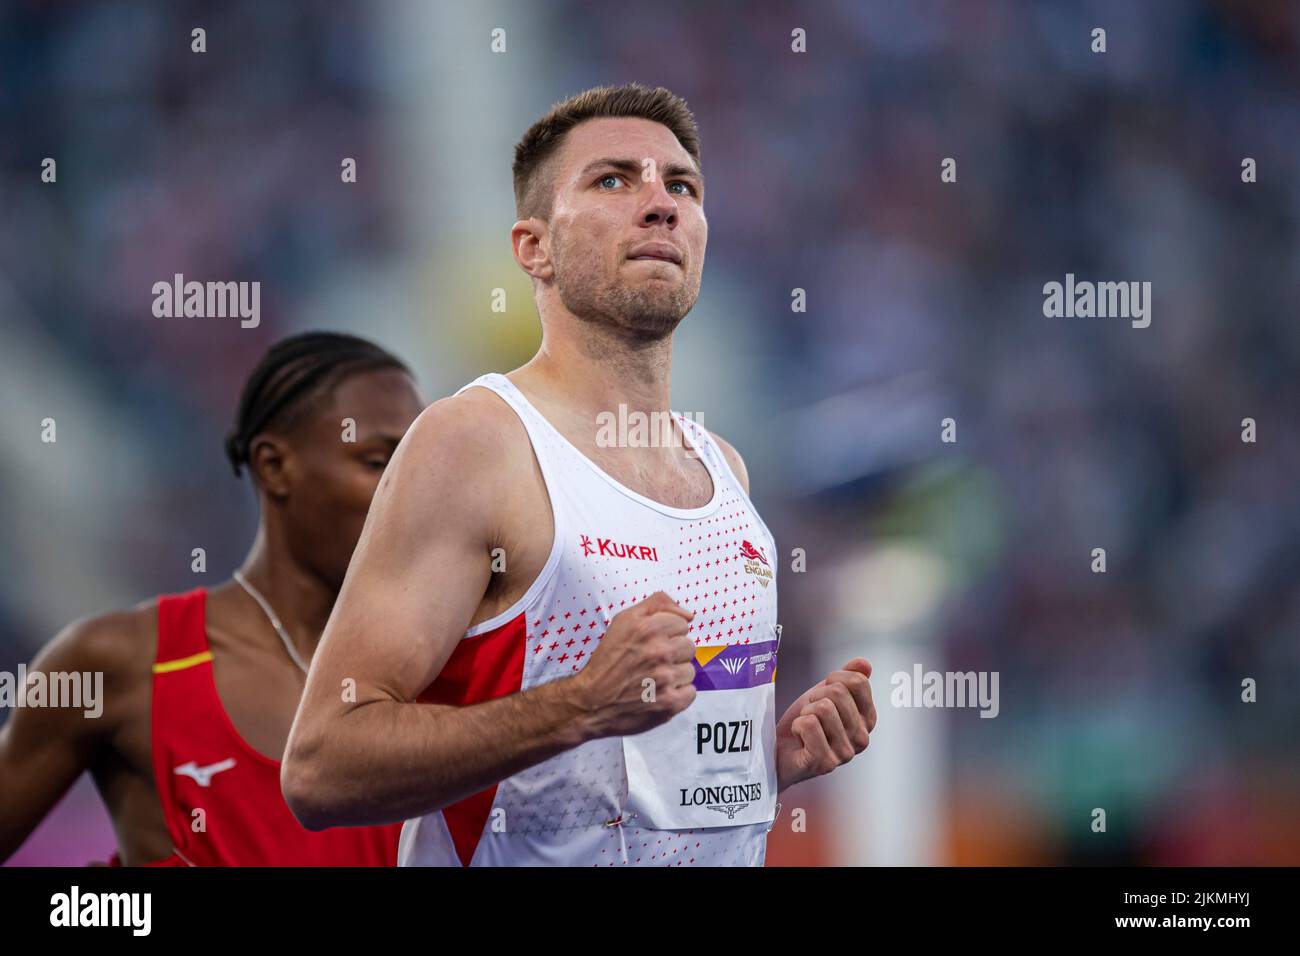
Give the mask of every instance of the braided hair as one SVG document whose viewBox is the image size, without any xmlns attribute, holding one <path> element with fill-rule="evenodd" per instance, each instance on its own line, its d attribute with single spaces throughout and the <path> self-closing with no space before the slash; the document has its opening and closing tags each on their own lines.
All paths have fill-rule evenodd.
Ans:
<svg viewBox="0 0 1300 956">
<path fill-rule="evenodd" d="M 252 440 L 272 426 L 290 427 L 308 405 L 310 399 L 359 372 L 381 369 L 394 369 L 410 374 L 409 368 L 400 360 L 376 344 L 352 335 L 329 332 L 308 332 L 287 338 L 274 345 L 261 359 L 242 387 L 234 429 L 225 438 L 225 451 L 237 477 L 248 464 Z"/>
</svg>

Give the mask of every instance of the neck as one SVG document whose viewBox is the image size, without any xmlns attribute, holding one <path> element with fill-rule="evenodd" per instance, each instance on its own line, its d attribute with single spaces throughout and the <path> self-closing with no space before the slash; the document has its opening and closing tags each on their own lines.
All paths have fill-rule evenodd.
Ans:
<svg viewBox="0 0 1300 956">
<path fill-rule="evenodd" d="M 304 660 L 309 661 L 315 650 L 337 597 L 337 592 L 314 574 L 294 560 L 282 533 L 263 517 L 254 542 L 240 568 L 246 581 L 261 594 L 274 612 Z M 262 609 L 254 607 L 256 614 L 264 617 Z"/>
<path fill-rule="evenodd" d="M 546 315 L 543 325 L 543 341 L 536 356 L 513 376 L 546 395 L 562 394 L 565 410 L 590 422 L 601 412 L 617 412 L 619 405 L 625 405 L 629 411 L 651 413 L 669 409 L 672 356 L 672 336 L 652 341 L 637 339 L 621 334 L 615 329 L 581 320 L 561 308 L 557 314 Z"/>
</svg>

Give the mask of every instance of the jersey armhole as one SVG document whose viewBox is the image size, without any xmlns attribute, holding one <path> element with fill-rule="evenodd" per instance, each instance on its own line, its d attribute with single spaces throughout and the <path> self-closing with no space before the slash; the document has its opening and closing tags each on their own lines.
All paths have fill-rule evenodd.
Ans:
<svg viewBox="0 0 1300 956">
<path fill-rule="evenodd" d="M 513 403 L 508 395 L 482 380 L 476 380 L 460 390 L 457 394 L 474 387 L 483 388 L 493 393 L 513 411 L 523 427 L 529 440 L 530 450 L 538 466 L 551 510 L 553 540 L 547 561 L 538 575 L 525 591 L 523 595 L 504 610 L 490 618 L 467 628 L 462 639 L 475 637 L 494 630 L 506 624 L 524 612 L 548 584 L 558 567 L 563 550 L 564 526 L 563 516 L 557 504 L 557 497 L 553 492 L 553 477 L 543 455 L 538 452 L 538 439 L 525 413 Z"/>
</svg>

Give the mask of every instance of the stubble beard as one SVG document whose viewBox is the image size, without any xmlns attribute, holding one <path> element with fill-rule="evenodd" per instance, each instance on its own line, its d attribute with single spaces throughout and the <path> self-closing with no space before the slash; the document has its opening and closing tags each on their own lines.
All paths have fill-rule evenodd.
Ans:
<svg viewBox="0 0 1300 956">
<path fill-rule="evenodd" d="M 686 274 L 685 281 L 674 283 L 648 280 L 631 286 L 618 277 L 602 274 L 600 260 L 570 249 L 561 236 L 555 236 L 555 288 L 564 307 L 579 319 L 633 340 L 648 343 L 658 342 L 670 336 L 698 299 L 699 275 Z"/>
</svg>

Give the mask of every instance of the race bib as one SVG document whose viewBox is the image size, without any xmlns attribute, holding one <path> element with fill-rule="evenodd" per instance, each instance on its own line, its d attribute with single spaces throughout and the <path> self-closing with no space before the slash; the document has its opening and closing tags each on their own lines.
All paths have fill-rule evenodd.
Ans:
<svg viewBox="0 0 1300 956">
<path fill-rule="evenodd" d="M 636 814 L 636 825 L 652 829 L 680 830 L 764 823 L 774 820 L 776 801 L 775 734 L 775 677 L 780 630 L 774 629 L 772 640 L 752 644 L 696 648 L 694 685 L 698 694 L 692 705 L 666 723 L 645 733 L 622 738 L 628 781 L 628 809 Z"/>
</svg>

